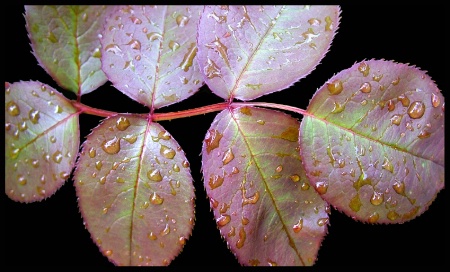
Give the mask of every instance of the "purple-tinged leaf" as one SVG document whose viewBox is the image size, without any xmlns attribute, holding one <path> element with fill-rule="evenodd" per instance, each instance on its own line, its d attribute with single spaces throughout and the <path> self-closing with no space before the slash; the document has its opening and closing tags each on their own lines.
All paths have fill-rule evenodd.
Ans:
<svg viewBox="0 0 450 272">
<path fill-rule="evenodd" d="M 310 185 L 303 168 L 298 151 L 298 141 L 299 121 L 283 113 L 271 110 L 249 107 L 241 107 L 233 109 L 226 109 L 217 115 L 206 135 L 202 149 L 202 153 L 204 184 L 216 222 L 222 236 L 227 242 L 230 249 L 242 265 L 258 265 L 263 266 L 284 265 L 312 265 L 315 261 L 321 242 L 326 234 L 328 222 L 328 205 Z"/>
<path fill-rule="evenodd" d="M 371 60 L 358 63 L 334 76 L 316 92 L 307 110 L 309 114 L 302 120 L 300 136 L 301 154 L 306 171 L 311 182 L 326 201 L 353 218 L 364 222 L 375 223 L 401 223 L 412 219 L 426 211 L 444 185 L 444 98 L 432 79 L 424 72 L 414 67 L 383 60 Z"/>
<path fill-rule="evenodd" d="M 42 200 L 54 194 L 64 183 L 68 179 L 75 164 L 76 155 L 79 149 L 79 114 L 66 98 L 49 86 L 36 81 L 21 81 L 10 84 L 6 81 L 5 86 L 5 170 L 5 192 L 9 198 L 15 201 L 28 203 Z"/>
<path fill-rule="evenodd" d="M 101 38 L 103 68 L 108 78 L 118 90 L 138 102 L 154 109 L 176 103 L 187 98 L 195 93 L 204 83 L 196 61 L 197 48 L 196 44 L 197 24 L 203 6 L 118 6 L 115 10 L 107 19 L 105 28 Z"/>
<path fill-rule="evenodd" d="M 149 123 L 147 119 L 129 114 L 121 114 L 106 119 L 94 129 L 83 144 L 74 175 L 74 179 L 80 211 L 93 240 L 105 256 L 115 265 L 126 266 L 148 265 L 153 266 L 168 265 L 181 251 L 192 230 L 194 222 L 194 189 L 188 163 L 184 153 L 177 143 L 163 127 L 156 123 Z"/>
<path fill-rule="evenodd" d="M 199 21 L 198 36 L 198 61 L 206 83 L 215 94 L 225 99 L 251 100 L 266 94 L 285 89 L 308 74 L 317 66 L 328 50 L 338 27 L 339 22 L 340 8 L 336 6 L 253 6 L 206 6 Z"/>
<path fill-rule="evenodd" d="M 71 6 L 25 5 L 25 13 L 26 25 L 34 55 L 38 61 L 39 65 L 63 88 L 68 90 L 80 96 L 93 91 L 104 84 L 108 80 L 101 68 L 101 61 L 100 42 L 97 36 L 102 32 L 104 17 L 111 8 L 106 6 Z"/>
</svg>

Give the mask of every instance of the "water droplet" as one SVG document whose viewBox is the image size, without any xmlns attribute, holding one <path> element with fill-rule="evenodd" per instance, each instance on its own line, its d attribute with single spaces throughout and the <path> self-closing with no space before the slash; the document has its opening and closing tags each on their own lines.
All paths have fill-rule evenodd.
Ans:
<svg viewBox="0 0 450 272">
<path fill-rule="evenodd" d="M 204 74 L 205 74 L 207 78 L 211 79 L 215 77 L 222 77 L 220 69 L 214 61 L 208 58 L 207 60 L 207 64 L 204 68 Z"/>
<path fill-rule="evenodd" d="M 387 214 L 387 218 L 392 221 L 396 220 L 399 216 L 399 214 L 394 211 L 389 211 Z"/>
<path fill-rule="evenodd" d="M 130 18 L 133 24 L 137 24 L 137 25 L 142 23 L 142 20 L 133 15 L 131 16 L 130 17 Z"/>
<path fill-rule="evenodd" d="M 423 139 L 430 137 L 431 133 L 425 130 L 422 130 L 418 136 L 418 138 Z"/>
<path fill-rule="evenodd" d="M 8 113 L 9 114 L 12 116 L 16 116 L 20 114 L 20 110 L 17 104 L 13 101 L 9 101 L 6 105 Z"/>
<path fill-rule="evenodd" d="M 151 240 L 156 240 L 157 238 L 157 237 L 153 232 L 149 232 L 147 235 L 147 237 Z"/>
<path fill-rule="evenodd" d="M 379 214 L 376 212 L 375 212 L 371 214 L 368 219 L 368 222 L 373 224 L 377 222 L 379 218 Z"/>
<path fill-rule="evenodd" d="M 399 126 L 401 123 L 401 121 L 403 117 L 403 115 L 396 114 L 394 115 L 390 118 L 391 125 L 392 124 Z"/>
<path fill-rule="evenodd" d="M 184 168 L 188 168 L 190 166 L 189 162 L 185 160 L 185 161 L 182 162 L 182 165 Z"/>
<path fill-rule="evenodd" d="M 181 63 L 178 66 L 186 72 L 187 72 L 192 65 L 193 64 L 193 60 L 195 57 L 197 53 L 198 49 L 195 42 L 193 43 L 191 43 L 191 44 Z M 205 74 L 207 74 L 206 72 Z M 205 68 L 206 70 L 206 67 Z"/>
<path fill-rule="evenodd" d="M 162 181 L 163 178 L 159 170 L 155 169 L 151 170 L 150 169 L 147 173 L 147 177 L 152 181 L 158 182 Z"/>
<path fill-rule="evenodd" d="M 36 159 L 31 162 L 31 163 L 34 168 L 37 168 L 39 165 L 39 160 Z"/>
<path fill-rule="evenodd" d="M 239 231 L 239 238 L 237 242 L 236 241 L 236 246 L 238 249 L 243 247 L 246 239 L 246 231 L 245 233 L 244 227 L 241 227 Z"/>
<path fill-rule="evenodd" d="M 54 162 L 59 163 L 62 161 L 63 157 L 62 153 L 59 150 L 57 151 L 54 153 L 53 152 L 52 158 Z"/>
<path fill-rule="evenodd" d="M 208 154 L 213 150 L 219 146 L 219 143 L 223 135 L 221 133 L 214 129 L 209 129 L 211 130 L 208 130 L 205 138 L 206 150 Z"/>
<path fill-rule="evenodd" d="M 375 75 L 375 73 L 372 77 L 373 80 L 377 82 L 378 82 L 382 79 L 383 75 L 384 74 Z"/>
<path fill-rule="evenodd" d="M 103 141 L 101 146 L 104 151 L 108 154 L 117 154 L 120 150 L 120 138 L 117 138 L 116 135 L 113 139 L 109 140 L 105 140 Z"/>
<path fill-rule="evenodd" d="M 180 46 L 180 44 L 172 40 L 169 42 L 169 48 L 173 51 L 177 50 Z"/>
<path fill-rule="evenodd" d="M 155 205 L 161 205 L 163 203 L 164 199 L 155 192 L 153 192 L 150 198 L 150 202 Z"/>
<path fill-rule="evenodd" d="M 176 17 L 176 22 L 179 27 L 183 27 L 189 22 L 189 18 L 181 14 Z"/>
<path fill-rule="evenodd" d="M 37 193 L 42 196 L 45 196 L 46 192 L 47 191 L 43 188 L 39 186 L 37 186 L 36 189 Z"/>
<path fill-rule="evenodd" d="M 23 131 L 27 129 L 27 125 L 26 121 L 22 121 L 24 122 L 20 123 L 18 127 L 19 131 Z"/>
<path fill-rule="evenodd" d="M 366 82 L 361 85 L 359 90 L 363 93 L 370 93 L 371 91 L 371 84 L 368 82 Z"/>
<path fill-rule="evenodd" d="M 416 119 L 421 118 L 424 114 L 425 110 L 425 106 L 423 102 L 419 101 L 416 101 L 412 103 L 408 109 L 408 114 L 412 119 Z"/>
<path fill-rule="evenodd" d="M 130 121 L 125 117 L 121 116 L 116 122 L 116 126 L 118 130 L 123 131 L 127 129 L 130 125 Z"/>
<path fill-rule="evenodd" d="M 296 174 L 292 175 L 291 174 L 290 178 L 293 182 L 297 182 L 300 181 L 300 176 Z"/>
<path fill-rule="evenodd" d="M 358 71 L 362 73 L 365 77 L 369 74 L 370 69 L 369 65 L 368 65 L 364 62 L 362 62 L 358 67 Z"/>
<path fill-rule="evenodd" d="M 439 96 L 435 95 L 437 94 L 432 93 L 431 100 L 432 104 L 434 108 L 438 107 L 440 104 L 440 100 Z"/>
<path fill-rule="evenodd" d="M 370 200 L 371 204 L 375 205 L 376 206 L 380 205 L 384 200 L 384 194 L 381 192 L 374 191 L 374 192 Z"/>
<path fill-rule="evenodd" d="M 334 107 L 332 111 L 330 112 L 335 114 L 340 113 L 345 110 L 345 104 L 341 105 L 341 104 L 335 101 L 334 103 Z"/>
<path fill-rule="evenodd" d="M 113 252 L 112 250 L 106 250 L 105 253 L 106 256 L 111 256 Z"/>
<path fill-rule="evenodd" d="M 326 181 L 318 181 L 320 182 L 316 182 L 315 187 L 316 191 L 320 194 L 325 194 L 327 191 L 329 185 L 328 184 Z"/>
<path fill-rule="evenodd" d="M 116 180 L 117 183 L 124 183 L 125 182 L 123 178 L 119 177 L 117 177 Z"/>
<path fill-rule="evenodd" d="M 318 227 L 319 226 L 322 226 L 326 225 L 329 221 L 329 219 L 327 218 L 319 218 L 317 222 Z"/>
<path fill-rule="evenodd" d="M 33 124 L 37 124 L 40 117 L 39 112 L 39 111 L 32 109 L 31 109 L 29 113 L 29 118 Z"/>
<path fill-rule="evenodd" d="M 343 82 L 338 79 L 336 79 L 330 83 L 327 83 L 327 88 L 329 91 L 331 95 L 337 95 L 341 93 L 343 89 Z"/>
<path fill-rule="evenodd" d="M 215 175 L 211 175 L 209 181 L 209 185 L 212 190 L 222 185 L 224 180 L 225 179 L 221 176 Z"/>
<path fill-rule="evenodd" d="M 390 112 L 394 110 L 395 108 L 395 104 L 393 100 L 389 100 L 387 103 L 388 112 L 389 110 Z"/>
<path fill-rule="evenodd" d="M 303 226 L 303 218 L 301 218 L 293 227 L 293 231 L 296 233 L 300 232 Z"/>
<path fill-rule="evenodd" d="M 226 165 L 227 164 L 234 159 L 234 155 L 230 147 L 224 154 L 222 159 L 223 165 Z"/>
<path fill-rule="evenodd" d="M 350 200 L 349 205 L 349 206 L 353 211 L 358 212 L 360 209 L 362 205 L 360 198 L 358 193 Z"/>
<path fill-rule="evenodd" d="M 51 143 L 55 143 L 57 139 L 56 138 L 53 134 L 52 137 L 51 135 L 49 139 Z"/>
<path fill-rule="evenodd" d="M 182 236 L 178 238 L 178 243 L 183 246 L 184 246 L 186 242 L 186 238 Z"/>
<path fill-rule="evenodd" d="M 137 136 L 135 135 L 126 135 L 123 139 L 127 141 L 128 143 L 132 144 L 136 142 L 137 138 Z"/>
<path fill-rule="evenodd" d="M 27 184 L 27 180 L 23 175 L 19 175 L 18 178 L 18 183 L 21 185 L 25 185 Z"/>
<path fill-rule="evenodd" d="M 90 148 L 88 153 L 90 158 L 94 158 L 96 155 L 96 149 L 95 149 L 92 147 Z"/>
<path fill-rule="evenodd" d="M 392 173 L 393 173 L 394 168 L 392 163 L 390 162 L 388 158 L 384 157 L 384 161 L 382 165 L 382 168 Z"/>
<path fill-rule="evenodd" d="M 122 52 L 122 51 L 118 45 L 116 44 L 110 44 L 106 46 L 105 49 L 106 52 L 110 52 L 114 54 L 118 54 L 118 53 Z"/>
<path fill-rule="evenodd" d="M 410 105 L 410 101 L 408 97 L 405 95 L 399 95 L 397 98 L 398 102 L 399 100 L 403 106 L 406 107 Z"/>
<path fill-rule="evenodd" d="M 128 46 L 129 44 L 131 48 L 136 50 L 140 50 L 141 49 L 141 45 L 140 41 L 136 40 L 137 39 L 133 39 L 128 43 L 127 44 Z"/>
<path fill-rule="evenodd" d="M 223 227 L 224 226 L 230 222 L 231 218 L 229 215 L 225 214 L 221 215 L 216 221 L 216 222 L 219 227 Z"/>
<path fill-rule="evenodd" d="M 158 134 L 158 138 L 163 140 L 167 140 L 171 139 L 171 135 L 166 131 L 160 131 Z"/>
<path fill-rule="evenodd" d="M 96 163 L 95 161 L 95 166 L 97 170 L 101 170 L 102 166 L 102 161 L 97 161 Z"/>
<path fill-rule="evenodd" d="M 173 159 L 176 154 L 176 152 L 172 149 L 164 145 L 161 145 L 160 152 L 160 154 L 164 156 L 165 158 L 169 159 Z"/>
<path fill-rule="evenodd" d="M 64 180 L 68 179 L 70 176 L 70 174 L 66 172 L 60 172 L 60 178 L 62 178 Z"/>
<path fill-rule="evenodd" d="M 106 182 L 106 178 L 107 177 L 103 176 L 99 179 L 99 183 L 101 184 L 105 184 Z"/>
<path fill-rule="evenodd" d="M 257 190 L 254 195 L 248 198 L 244 195 L 244 191 L 243 193 L 243 197 L 242 206 L 249 204 L 256 204 L 259 199 L 259 193 Z"/>
<path fill-rule="evenodd" d="M 401 195 L 405 196 L 405 185 L 403 181 L 397 181 L 392 185 L 394 186 L 392 186 L 395 192 Z"/>
</svg>

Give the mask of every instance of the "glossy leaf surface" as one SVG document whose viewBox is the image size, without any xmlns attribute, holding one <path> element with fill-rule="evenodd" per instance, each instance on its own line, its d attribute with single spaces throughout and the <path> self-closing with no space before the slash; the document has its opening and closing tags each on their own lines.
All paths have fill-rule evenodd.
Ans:
<svg viewBox="0 0 450 272">
<path fill-rule="evenodd" d="M 101 40 L 103 69 L 116 88 L 131 98 L 151 108 L 160 108 L 183 100 L 195 93 L 204 84 L 195 59 L 197 52 L 196 40 L 197 30 L 197 22 L 203 6 L 193 6 L 118 6 L 112 14 L 107 19 L 105 29 Z"/>
<path fill-rule="evenodd" d="M 311 116 L 305 116 L 301 125 L 300 139 L 302 158 L 309 178 L 325 200 L 351 217 L 364 222 L 377 223 L 400 223 L 410 220 L 423 213 L 430 205 L 444 185 L 444 98 L 435 84 L 427 74 L 414 67 L 385 60 L 371 60 L 358 63 L 334 76 L 316 92 L 307 110 Z"/>
<path fill-rule="evenodd" d="M 91 5 L 93 6 L 76 6 L 62 5 L 58 6 L 40 5 L 25 5 L 25 13 L 26 25 L 33 52 L 40 66 L 62 87 L 80 96 L 93 91 L 104 84 L 107 80 L 106 76 L 101 69 L 101 61 L 100 42 L 97 36 L 102 32 L 104 17 L 110 9 L 110 7 Z"/>
<path fill-rule="evenodd" d="M 214 93 L 225 99 L 236 98 L 242 100 L 250 100 L 272 92 L 283 90 L 310 73 L 318 64 L 328 50 L 338 26 L 340 10 L 338 6 L 297 6 L 293 5 L 285 6 L 233 6 L 206 6 L 199 21 L 198 46 L 198 60 L 200 67 L 204 74 L 205 82 Z"/>
<path fill-rule="evenodd" d="M 229 247 L 242 265 L 281 266 L 311 265 L 315 262 L 318 250 L 326 233 L 328 222 L 328 206 L 309 183 L 302 166 L 298 150 L 298 137 L 299 121 L 281 112 L 259 108 L 241 107 L 230 110 L 226 109 L 217 115 L 206 135 L 202 149 L 202 153 L 204 184 L 216 222 L 222 236 L 226 240 Z"/>
<path fill-rule="evenodd" d="M 54 194 L 64 183 L 69 178 L 75 163 L 76 156 L 79 148 L 79 115 L 67 99 L 51 87 L 36 81 L 21 81 L 10 84 L 5 82 L 5 192 L 11 200 L 22 202 L 31 202 L 40 201 Z"/>
<path fill-rule="evenodd" d="M 169 133 L 156 123 L 149 124 L 147 119 L 131 115 L 120 114 L 106 119 L 92 131 L 85 141 L 77 163 L 74 179 L 80 210 L 88 230 L 92 238 L 105 256 L 115 265 L 148 265 L 155 266 L 168 265 L 181 251 L 192 230 L 194 221 L 194 191 L 189 166 L 184 153 Z"/>
</svg>

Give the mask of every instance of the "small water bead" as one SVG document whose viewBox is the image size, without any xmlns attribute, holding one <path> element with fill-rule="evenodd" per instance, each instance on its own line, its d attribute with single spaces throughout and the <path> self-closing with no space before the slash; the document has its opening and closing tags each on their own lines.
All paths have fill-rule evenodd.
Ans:
<svg viewBox="0 0 450 272">
<path fill-rule="evenodd" d="M 96 155 L 96 149 L 92 147 L 90 148 L 88 153 L 90 158 L 94 158 Z"/>
<path fill-rule="evenodd" d="M 123 131 L 127 129 L 130 125 L 130 121 L 125 117 L 121 116 L 121 117 L 117 119 L 116 124 L 117 129 L 121 131 Z"/>
<path fill-rule="evenodd" d="M 6 105 L 8 114 L 12 116 L 16 116 L 20 114 L 20 109 L 18 105 L 13 101 L 9 101 Z"/>
<path fill-rule="evenodd" d="M 39 160 L 35 159 L 34 161 L 33 159 L 31 163 L 34 168 L 40 167 L 39 166 Z"/>
<path fill-rule="evenodd" d="M 393 187 L 394 191 L 398 194 L 405 196 L 405 185 L 403 181 L 398 181 L 394 183 L 392 187 Z"/>
<path fill-rule="evenodd" d="M 389 211 L 387 214 L 387 218 L 392 221 L 396 220 L 399 216 L 399 214 L 394 211 Z"/>
<path fill-rule="evenodd" d="M 394 168 L 393 165 L 388 158 L 385 157 L 382 165 L 382 168 L 392 173 L 393 173 Z"/>
<path fill-rule="evenodd" d="M 221 176 L 215 175 L 211 175 L 209 181 L 209 185 L 212 190 L 216 188 L 217 188 L 223 184 L 224 178 Z"/>
<path fill-rule="evenodd" d="M 123 139 L 127 141 L 128 143 L 132 144 L 136 142 L 137 138 L 137 136 L 135 135 L 126 135 Z"/>
<path fill-rule="evenodd" d="M 377 222 L 379 218 L 379 214 L 376 212 L 375 212 L 371 214 L 368 219 L 368 222 L 373 224 Z"/>
<path fill-rule="evenodd" d="M 230 147 L 224 154 L 222 160 L 223 165 L 225 165 L 232 161 L 234 159 L 234 155 Z"/>
<path fill-rule="evenodd" d="M 169 42 L 169 48 L 173 51 L 177 50 L 180 46 L 180 44 L 172 40 Z"/>
<path fill-rule="evenodd" d="M 172 168 L 174 170 L 172 171 L 179 172 L 180 171 L 180 167 L 176 164 L 174 164 Z"/>
<path fill-rule="evenodd" d="M 437 94 L 432 93 L 431 99 L 432 105 L 435 109 L 436 108 L 440 105 L 440 100 L 439 96 L 435 95 Z"/>
<path fill-rule="evenodd" d="M 58 105 L 56 105 L 55 108 L 54 113 L 58 113 L 59 114 L 63 112 L 62 107 Z"/>
<path fill-rule="evenodd" d="M 371 204 L 377 206 L 381 204 L 384 200 L 384 194 L 381 192 L 374 191 L 374 192 L 370 200 Z"/>
<path fill-rule="evenodd" d="M 425 110 L 425 106 L 423 102 L 419 101 L 416 101 L 412 103 L 411 104 L 409 107 L 407 112 L 409 116 L 413 119 L 417 119 L 421 118 L 424 114 Z"/>
<path fill-rule="evenodd" d="M 303 218 L 301 218 L 293 227 L 293 231 L 296 233 L 300 232 L 303 226 Z"/>
<path fill-rule="evenodd" d="M 394 110 L 395 108 L 395 102 L 393 100 L 389 100 L 388 102 L 387 100 L 387 108 L 389 112 L 390 110 L 390 112 Z"/>
<path fill-rule="evenodd" d="M 104 151 L 108 154 L 117 154 L 120 150 L 120 138 L 117 138 L 116 135 L 113 139 L 109 140 L 105 140 L 103 141 L 101 146 Z"/>
<path fill-rule="evenodd" d="M 403 106 L 406 107 L 410 105 L 410 101 L 408 97 L 405 95 L 399 95 L 397 98 L 398 102 L 399 100 Z"/>
<path fill-rule="evenodd" d="M 70 176 L 70 174 L 66 172 L 60 172 L 60 176 L 59 174 L 60 178 L 62 178 L 63 180 L 67 180 Z"/>
<path fill-rule="evenodd" d="M 63 157 L 62 153 L 59 150 L 57 151 L 54 153 L 53 152 L 52 158 L 54 162 L 59 163 L 62 161 Z"/>
<path fill-rule="evenodd" d="M 27 180 L 23 175 L 19 175 L 17 180 L 20 185 L 25 185 L 27 184 Z"/>
<path fill-rule="evenodd" d="M 106 182 L 106 178 L 107 177 L 103 176 L 99 179 L 99 183 L 101 184 L 105 184 Z"/>
<path fill-rule="evenodd" d="M 117 177 L 116 180 L 117 183 L 124 183 L 125 182 L 123 178 L 119 177 Z"/>
<path fill-rule="evenodd" d="M 184 27 L 189 22 L 189 18 L 181 14 L 176 17 L 176 22 L 179 27 Z"/>
<path fill-rule="evenodd" d="M 96 163 L 95 161 L 95 166 L 97 170 L 101 170 L 102 166 L 102 161 L 97 161 Z"/>
<path fill-rule="evenodd" d="M 18 127 L 19 131 L 25 131 L 27 128 L 27 124 L 24 120 L 22 123 L 20 123 Z"/>
<path fill-rule="evenodd" d="M 371 91 L 371 84 L 368 82 L 366 82 L 361 85 L 359 90 L 363 93 L 370 93 Z"/>
<path fill-rule="evenodd" d="M 338 79 L 336 79 L 330 83 L 327 83 L 327 88 L 331 95 L 337 95 L 341 93 L 343 89 L 343 82 Z"/>
<path fill-rule="evenodd" d="M 418 136 L 418 138 L 422 139 L 429 138 L 431 135 L 431 133 L 425 130 L 422 130 Z"/>
<path fill-rule="evenodd" d="M 244 227 L 241 227 L 239 231 L 239 238 L 237 242 L 236 243 L 236 247 L 238 248 L 242 248 L 244 245 L 246 238 L 246 233 Z"/>
<path fill-rule="evenodd" d="M 377 82 L 378 82 L 383 78 L 383 74 L 375 75 L 375 73 L 372 77 L 373 80 Z"/>
<path fill-rule="evenodd" d="M 401 121 L 403 117 L 403 115 L 396 114 L 394 115 L 390 118 L 391 125 L 392 124 L 399 126 L 401 123 Z"/>
<path fill-rule="evenodd" d="M 316 191 L 320 194 L 325 194 L 327 192 L 328 186 L 329 186 L 327 182 L 324 181 L 320 181 L 316 183 L 315 186 Z"/>
<path fill-rule="evenodd" d="M 362 73 L 365 77 L 369 74 L 370 68 L 368 64 L 364 62 L 362 62 L 358 67 L 358 71 Z"/>
<path fill-rule="evenodd" d="M 161 145 L 160 152 L 160 154 L 164 156 L 165 158 L 169 159 L 173 159 L 176 154 L 176 152 L 172 149 L 171 148 L 164 145 Z"/>
<path fill-rule="evenodd" d="M 225 214 L 223 215 L 221 215 L 216 221 L 217 225 L 220 227 L 222 227 L 226 225 L 231 221 L 231 217 L 229 215 Z"/>
<path fill-rule="evenodd" d="M 318 226 L 322 226 L 326 225 L 329 221 L 329 219 L 327 218 L 321 218 L 317 220 L 317 224 Z"/>
</svg>

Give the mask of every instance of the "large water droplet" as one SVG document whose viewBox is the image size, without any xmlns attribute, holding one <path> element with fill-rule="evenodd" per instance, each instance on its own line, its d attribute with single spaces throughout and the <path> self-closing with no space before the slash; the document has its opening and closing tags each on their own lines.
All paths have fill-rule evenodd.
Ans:
<svg viewBox="0 0 450 272">
<path fill-rule="evenodd" d="M 376 212 L 375 212 L 371 214 L 368 219 L 368 222 L 373 224 L 377 222 L 379 218 L 379 214 Z"/>
<path fill-rule="evenodd" d="M 366 76 L 369 74 L 370 68 L 368 64 L 364 62 L 362 62 L 358 67 L 358 71 L 362 73 L 365 77 Z"/>
<path fill-rule="evenodd" d="M 205 138 L 206 150 L 208 154 L 214 149 L 218 147 L 223 134 L 214 129 L 209 129 L 211 130 L 208 130 Z"/>
<path fill-rule="evenodd" d="M 32 109 L 31 109 L 29 113 L 29 118 L 33 124 L 37 124 L 40 117 L 39 112 L 39 111 Z"/>
<path fill-rule="evenodd" d="M 176 152 L 172 149 L 164 145 L 161 145 L 160 152 L 160 154 L 164 156 L 165 158 L 169 159 L 173 159 L 176 154 Z"/>
<path fill-rule="evenodd" d="M 413 119 L 417 119 L 422 117 L 424 114 L 425 110 L 425 106 L 423 102 L 419 101 L 415 101 L 409 106 L 408 111 L 407 110 L 409 116 Z"/>
<path fill-rule="evenodd" d="M 239 238 L 237 242 L 236 241 L 236 246 L 238 249 L 243 247 L 246 239 L 246 233 L 244 227 L 241 227 L 239 231 Z"/>
<path fill-rule="evenodd" d="M 105 140 L 103 141 L 101 146 L 104 151 L 109 154 L 117 154 L 120 150 L 120 138 L 117 138 L 116 135 L 113 139 L 109 140 Z"/>
<path fill-rule="evenodd" d="M 329 91 L 331 95 L 337 95 L 341 93 L 343 89 L 343 82 L 338 79 L 336 79 L 330 83 L 327 83 L 327 88 Z"/>
<path fill-rule="evenodd" d="M 405 194 L 405 185 L 403 181 L 398 181 L 394 183 L 392 187 L 393 187 L 394 191 L 399 194 L 404 196 Z"/>
<path fill-rule="evenodd" d="M 293 231 L 296 233 L 300 232 L 303 226 L 303 218 L 301 218 L 293 227 Z"/>
<path fill-rule="evenodd" d="M 366 82 L 361 85 L 359 90 L 364 93 L 370 93 L 371 91 L 371 84 L 368 82 Z"/>
<path fill-rule="evenodd" d="M 6 105 L 8 114 L 10 114 L 12 116 L 16 116 L 20 114 L 20 109 L 17 104 L 13 101 L 9 101 Z"/>
<path fill-rule="evenodd" d="M 328 184 L 326 181 L 318 181 L 317 183 L 316 181 L 315 187 L 316 191 L 320 194 L 325 194 L 327 191 L 329 185 Z"/>
<path fill-rule="evenodd" d="M 127 129 L 130 125 L 130 121 L 125 117 L 121 116 L 116 122 L 116 126 L 118 130 L 123 131 Z"/>
</svg>

